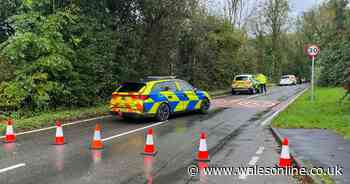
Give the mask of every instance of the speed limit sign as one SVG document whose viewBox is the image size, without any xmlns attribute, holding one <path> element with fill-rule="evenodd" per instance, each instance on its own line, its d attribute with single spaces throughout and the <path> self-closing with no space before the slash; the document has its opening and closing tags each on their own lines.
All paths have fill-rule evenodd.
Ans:
<svg viewBox="0 0 350 184">
<path fill-rule="evenodd" d="M 312 60 L 311 75 L 311 101 L 314 101 L 314 87 L 315 79 L 314 81 L 315 71 L 315 58 L 320 52 L 320 48 L 316 45 L 309 45 L 304 48 L 306 53 L 311 60 Z"/>
<path fill-rule="evenodd" d="M 316 57 L 319 53 L 320 52 L 320 48 L 316 45 L 310 45 L 309 47 L 308 45 L 307 52 L 308 56 L 312 57 Z"/>
</svg>

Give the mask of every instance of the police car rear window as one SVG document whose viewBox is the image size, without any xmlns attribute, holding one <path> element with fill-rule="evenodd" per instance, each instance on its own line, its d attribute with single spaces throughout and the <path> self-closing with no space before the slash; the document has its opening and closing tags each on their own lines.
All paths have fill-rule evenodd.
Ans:
<svg viewBox="0 0 350 184">
<path fill-rule="evenodd" d="M 250 79 L 246 76 L 238 76 L 234 79 L 236 80 L 245 81 L 243 80 L 247 80 Z"/>
<path fill-rule="evenodd" d="M 123 83 L 125 84 L 121 84 L 121 85 L 117 92 L 137 92 L 141 90 L 145 85 L 144 83 Z"/>
</svg>

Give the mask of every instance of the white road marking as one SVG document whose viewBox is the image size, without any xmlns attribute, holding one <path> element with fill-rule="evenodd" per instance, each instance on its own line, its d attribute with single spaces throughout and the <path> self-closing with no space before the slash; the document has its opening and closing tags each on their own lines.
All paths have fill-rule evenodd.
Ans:
<svg viewBox="0 0 350 184">
<path fill-rule="evenodd" d="M 248 165 L 250 166 L 254 166 L 257 162 L 259 159 L 259 157 L 257 156 L 253 156 L 249 162 Z M 239 176 L 238 178 L 242 180 L 248 179 L 247 178 L 247 174 L 245 173 L 240 175 Z"/>
<path fill-rule="evenodd" d="M 260 158 L 261 157 L 255 156 L 253 156 L 249 162 L 248 165 L 250 166 L 254 166 Z M 242 180 L 245 180 L 247 178 L 247 174 L 246 173 L 244 174 L 240 174 L 238 178 Z M 262 154 L 263 150 L 264 152 L 264 147 L 260 146 L 256 152 L 256 154 Z"/>
<path fill-rule="evenodd" d="M 24 163 L 19 163 L 21 164 L 14 165 L 6 168 L 0 169 L 0 173 L 3 173 L 17 168 L 26 166 L 26 164 Z"/>
<path fill-rule="evenodd" d="M 62 124 L 62 127 L 65 126 L 73 125 L 85 122 L 101 119 L 111 117 L 111 115 L 105 115 L 107 116 L 103 116 L 87 119 L 75 121 L 70 123 Z M 29 131 L 16 133 L 15 135 L 23 135 L 33 133 L 44 131 L 56 128 L 56 126 L 49 126 L 51 127 L 40 128 L 42 129 L 37 129 Z M 246 98 L 244 98 L 241 100 L 246 99 L 254 98 L 260 95 L 252 95 L 254 96 L 250 96 Z M 5 138 L 5 136 L 0 136 L 0 139 Z"/>
<path fill-rule="evenodd" d="M 274 118 L 282 111 L 285 109 L 299 97 L 307 90 L 309 89 L 307 88 L 306 88 L 291 100 L 284 106 L 275 112 L 261 123 L 261 126 L 265 126 L 268 123 Z"/>
<path fill-rule="evenodd" d="M 265 148 L 262 146 L 260 146 L 256 152 L 257 155 L 261 155 L 263 152 Z"/>
<path fill-rule="evenodd" d="M 245 99 L 250 99 L 255 98 L 259 96 L 261 96 L 261 94 L 255 94 L 257 95 L 250 96 Z"/>
<path fill-rule="evenodd" d="M 145 129 L 161 125 L 168 122 L 168 120 L 166 121 L 156 123 L 143 127 L 132 130 L 127 132 L 122 132 L 124 133 L 119 134 L 109 137 L 102 139 L 103 142 L 113 139 L 123 136 L 137 132 Z"/>
<path fill-rule="evenodd" d="M 259 157 L 257 156 L 253 156 L 248 164 L 248 165 L 253 166 L 256 164 L 259 159 Z"/>
<path fill-rule="evenodd" d="M 76 121 L 70 123 L 62 124 L 62 127 L 65 126 L 73 125 L 85 122 L 101 119 L 109 117 L 111 117 L 111 115 L 106 115 L 108 116 L 103 116 L 87 119 Z M 56 126 L 52 126 L 50 127 L 49 127 L 38 129 L 33 130 L 24 132 L 17 133 L 14 135 L 21 135 L 33 133 L 39 132 L 52 129 L 56 128 Z M 0 138 L 4 138 L 6 136 L 1 136 Z"/>
</svg>

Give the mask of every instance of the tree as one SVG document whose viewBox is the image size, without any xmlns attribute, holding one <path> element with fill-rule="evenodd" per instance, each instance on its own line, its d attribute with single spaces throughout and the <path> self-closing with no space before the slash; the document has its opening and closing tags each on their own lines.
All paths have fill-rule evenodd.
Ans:
<svg viewBox="0 0 350 184">
<path fill-rule="evenodd" d="M 282 73 L 281 69 L 282 63 L 281 64 L 282 56 L 280 50 L 280 46 L 281 36 L 289 19 L 288 15 L 289 9 L 289 5 L 287 0 L 267 0 L 264 5 L 263 11 L 264 11 L 265 20 L 271 34 L 272 48 L 272 70 L 273 76 L 277 79 Z"/>
</svg>

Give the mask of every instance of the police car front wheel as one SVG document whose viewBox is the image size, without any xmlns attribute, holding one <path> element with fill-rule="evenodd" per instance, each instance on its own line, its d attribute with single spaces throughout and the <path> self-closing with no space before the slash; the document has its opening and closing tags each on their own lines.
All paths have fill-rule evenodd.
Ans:
<svg viewBox="0 0 350 184">
<path fill-rule="evenodd" d="M 164 121 L 168 119 L 170 115 L 170 109 L 168 105 L 164 103 L 162 103 L 159 107 L 156 114 L 156 119 L 159 121 Z"/>
<path fill-rule="evenodd" d="M 208 113 L 209 107 L 210 109 L 210 101 L 207 99 L 203 99 L 205 100 L 202 100 L 200 108 L 200 112 L 204 114 Z"/>
</svg>

